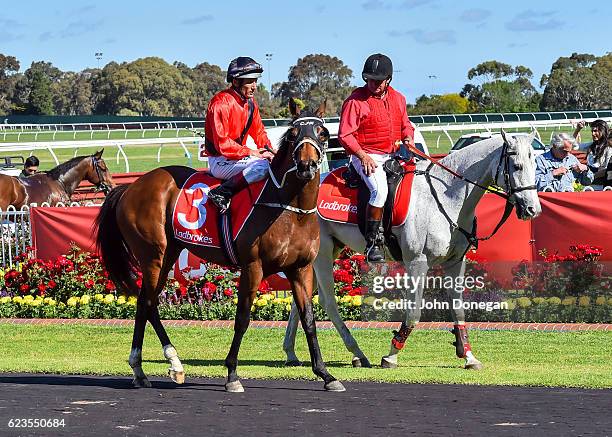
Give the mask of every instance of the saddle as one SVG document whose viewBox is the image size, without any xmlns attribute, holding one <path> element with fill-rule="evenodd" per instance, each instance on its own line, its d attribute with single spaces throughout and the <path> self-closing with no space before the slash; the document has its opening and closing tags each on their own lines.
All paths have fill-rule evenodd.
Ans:
<svg viewBox="0 0 612 437">
<path fill-rule="evenodd" d="M 395 157 L 388 160 L 383 164 L 383 168 L 387 176 L 388 193 L 383 210 L 382 226 L 385 243 L 392 257 L 397 261 L 402 261 L 402 253 L 400 245 L 392 231 L 394 210 L 398 188 L 402 182 L 406 174 L 414 175 L 414 159 L 407 159 L 400 157 Z M 350 188 L 358 190 L 357 200 L 357 223 L 361 232 L 365 234 L 366 210 L 370 195 L 370 191 L 354 167 L 349 163 L 342 175 L 346 185 Z"/>
</svg>

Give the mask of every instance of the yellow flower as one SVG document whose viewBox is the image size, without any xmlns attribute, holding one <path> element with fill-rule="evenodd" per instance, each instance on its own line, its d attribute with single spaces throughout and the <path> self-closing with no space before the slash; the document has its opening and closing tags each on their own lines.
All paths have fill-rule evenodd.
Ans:
<svg viewBox="0 0 612 437">
<path fill-rule="evenodd" d="M 14 303 L 19 303 L 20 305 L 23 301 L 23 298 L 20 296 L 14 296 L 16 297 L 12 297 L 14 298 L 12 299 Z"/>
<path fill-rule="evenodd" d="M 72 307 L 76 307 L 78 302 L 79 302 L 79 298 L 75 297 L 70 297 L 67 302 L 67 305 Z"/>
<path fill-rule="evenodd" d="M 517 299 L 517 305 L 522 308 L 526 308 L 530 306 L 531 306 L 531 300 L 527 297 L 521 297 Z"/>
<path fill-rule="evenodd" d="M 117 300 L 117 304 L 120 305 L 122 305 L 126 303 L 126 299 L 125 296 L 120 296 Z"/>
<path fill-rule="evenodd" d="M 232 299 L 233 304 L 236 305 L 237 305 L 238 301 L 238 298 L 236 297 Z"/>
<path fill-rule="evenodd" d="M 127 303 L 130 305 L 136 305 L 137 303 L 137 296 L 129 296 L 127 300 Z"/>
<path fill-rule="evenodd" d="M 362 296 L 358 295 L 352 297 L 352 305 L 355 306 L 361 306 L 362 304 Z"/>
<path fill-rule="evenodd" d="M 273 299 L 272 303 L 276 305 L 280 305 L 284 304 L 284 303 L 283 299 L 278 298 L 274 298 L 276 299 Z"/>
<path fill-rule="evenodd" d="M 373 296 L 368 296 L 362 301 L 366 304 L 372 306 L 376 298 Z"/>
<path fill-rule="evenodd" d="M 338 301 L 339 303 L 340 297 L 336 295 L 334 296 L 337 303 Z"/>
<path fill-rule="evenodd" d="M 561 302 L 562 305 L 567 306 L 571 306 L 576 304 L 576 297 L 565 297 Z"/>
<path fill-rule="evenodd" d="M 42 299 L 36 299 L 27 303 L 29 304 L 29 305 L 34 307 L 38 306 L 42 304 Z"/>
<path fill-rule="evenodd" d="M 612 305 L 612 297 L 611 297 L 609 298 L 608 299 L 608 305 Z"/>
<path fill-rule="evenodd" d="M 578 299 L 578 305 L 582 307 L 589 307 L 590 305 L 590 297 L 588 296 L 583 296 Z"/>
<path fill-rule="evenodd" d="M 312 300 L 313 304 L 319 304 L 319 295 L 316 295 L 312 297 Z"/>
<path fill-rule="evenodd" d="M 508 308 L 508 310 L 514 310 L 516 307 L 516 301 L 513 299 L 509 299 L 504 302 L 507 304 Z"/>
<path fill-rule="evenodd" d="M 340 303 L 350 303 L 352 300 L 352 296 L 348 295 L 344 295 L 340 300 Z"/>
<path fill-rule="evenodd" d="M 266 306 L 268 303 L 267 299 L 259 298 L 261 299 L 257 299 L 254 303 L 256 306 L 261 307 Z"/>
<path fill-rule="evenodd" d="M 291 305 L 289 304 L 288 303 L 285 307 L 285 308 L 289 313 L 291 310 Z"/>
<path fill-rule="evenodd" d="M 98 293 L 94 295 L 94 299 L 97 301 L 102 302 L 104 300 L 104 296 L 102 294 Z"/>
<path fill-rule="evenodd" d="M 538 305 L 544 303 L 546 299 L 541 297 L 536 297 L 532 299 L 533 303 Z"/>
<path fill-rule="evenodd" d="M 23 297 L 24 302 L 30 302 L 34 300 L 34 297 L 31 295 L 27 295 Z"/>
<path fill-rule="evenodd" d="M 250 311 L 253 312 L 254 312 L 255 308 L 254 304 L 253 306 L 252 304 Z"/>
<path fill-rule="evenodd" d="M 288 304 L 291 304 L 293 300 L 292 296 L 287 296 L 289 297 L 284 298 L 284 302 Z"/>
<path fill-rule="evenodd" d="M 104 296 L 104 303 L 109 304 L 113 302 L 114 302 L 115 298 L 116 297 L 112 294 L 106 294 L 108 295 Z"/>
<path fill-rule="evenodd" d="M 7 296 L 0 298 L 0 303 L 5 304 L 5 303 L 9 303 L 11 301 L 11 297 Z"/>
<path fill-rule="evenodd" d="M 90 303 L 91 299 L 92 298 L 88 295 L 84 295 L 80 297 L 80 304 L 82 305 L 86 305 Z"/>
<path fill-rule="evenodd" d="M 266 293 L 266 294 L 261 295 L 260 299 L 271 300 L 275 298 L 275 296 L 274 295 L 270 293 Z"/>
<path fill-rule="evenodd" d="M 596 305 L 600 305 L 602 306 L 606 304 L 606 298 L 603 296 L 598 296 L 595 301 Z"/>
<path fill-rule="evenodd" d="M 549 304 L 558 305 L 562 304 L 561 303 L 561 299 L 557 297 L 550 297 L 552 298 L 548 298 L 547 300 Z"/>
<path fill-rule="evenodd" d="M 47 303 L 50 306 L 54 306 L 56 305 L 56 301 L 53 299 L 51 297 Z"/>
</svg>

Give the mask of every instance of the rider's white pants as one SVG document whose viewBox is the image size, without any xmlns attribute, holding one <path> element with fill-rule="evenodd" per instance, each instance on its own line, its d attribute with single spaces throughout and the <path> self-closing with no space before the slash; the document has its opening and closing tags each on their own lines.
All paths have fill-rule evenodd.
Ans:
<svg viewBox="0 0 612 437">
<path fill-rule="evenodd" d="M 376 207 L 383 207 L 385 203 L 388 194 L 387 177 L 383 167 L 384 162 L 393 156 L 389 154 L 368 154 L 377 164 L 375 171 L 367 177 L 360 160 L 357 156 L 351 155 L 350 160 L 352 164 L 366 184 L 370 191 L 369 205 Z"/>
<path fill-rule="evenodd" d="M 249 184 L 262 180 L 268 175 L 269 163 L 267 159 L 258 158 L 254 156 L 248 156 L 238 160 L 231 160 L 219 155 L 219 157 L 208 157 L 210 173 L 215 177 L 221 179 L 226 180 L 242 172 L 245 179 Z"/>
</svg>

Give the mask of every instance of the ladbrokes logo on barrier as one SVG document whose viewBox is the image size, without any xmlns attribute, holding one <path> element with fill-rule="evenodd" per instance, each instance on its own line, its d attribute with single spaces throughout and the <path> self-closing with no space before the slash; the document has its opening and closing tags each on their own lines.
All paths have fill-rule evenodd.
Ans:
<svg viewBox="0 0 612 437">
<path fill-rule="evenodd" d="M 349 203 L 345 204 L 340 203 L 337 201 L 330 202 L 323 200 L 321 200 L 318 206 L 319 209 L 324 210 L 339 211 L 353 213 L 357 214 L 357 206 Z"/>
</svg>

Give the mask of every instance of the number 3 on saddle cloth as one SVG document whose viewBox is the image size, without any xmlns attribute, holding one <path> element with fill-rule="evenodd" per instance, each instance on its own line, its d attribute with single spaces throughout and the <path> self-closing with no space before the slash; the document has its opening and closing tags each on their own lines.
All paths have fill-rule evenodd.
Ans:
<svg viewBox="0 0 612 437">
<path fill-rule="evenodd" d="M 370 198 L 369 190 L 357 172 L 349 164 L 349 167 L 341 167 L 334 170 L 327 175 L 323 181 L 319 191 L 317 207 L 317 212 L 322 219 L 338 222 L 358 225 L 362 233 L 364 232 L 366 206 Z M 410 199 L 410 195 L 416 167 L 414 159 L 408 160 L 397 158 L 393 158 L 385 162 L 384 167 L 387 175 L 388 189 L 388 194 L 384 208 L 382 221 L 386 245 L 392 257 L 398 261 L 402 259 L 401 249 L 396 238 L 392 233 L 392 228 L 403 225 L 407 217 Z"/>
<path fill-rule="evenodd" d="M 219 185 L 222 181 L 212 176 L 206 171 L 201 171 L 193 174 L 186 180 L 181 190 L 174 207 L 172 224 L 174 235 L 178 240 L 195 245 L 219 248 L 223 248 L 228 258 L 234 265 L 238 265 L 238 261 L 235 251 L 234 243 L 252 211 L 255 204 L 263 192 L 267 179 L 252 184 L 233 196 L 230 209 L 226 214 L 220 215 L 218 210 L 208 199 L 208 192 Z"/>
</svg>

